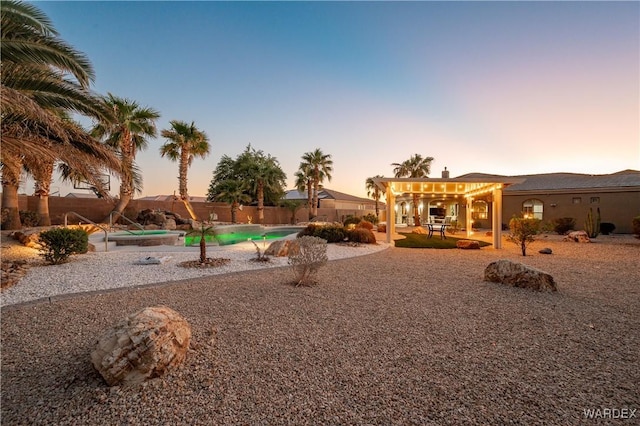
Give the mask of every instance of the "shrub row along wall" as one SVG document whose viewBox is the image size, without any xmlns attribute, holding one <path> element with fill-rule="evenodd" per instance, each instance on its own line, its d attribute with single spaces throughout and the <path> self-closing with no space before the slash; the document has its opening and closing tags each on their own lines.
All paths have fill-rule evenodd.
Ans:
<svg viewBox="0 0 640 426">
<path fill-rule="evenodd" d="M 93 198 L 49 197 L 49 208 L 52 224 L 57 225 L 64 224 L 65 213 L 74 212 L 94 222 L 102 222 L 114 208 L 116 202 Z M 181 201 L 164 201 L 132 200 L 124 211 L 125 216 L 133 220 L 140 211 L 145 209 L 169 211 L 174 212 L 188 219 L 189 214 Z M 193 207 L 199 219 L 207 220 L 215 214 L 218 222 L 231 222 L 231 213 L 230 206 L 224 203 L 192 202 Z M 347 215 L 354 215 L 361 217 L 369 213 L 375 214 L 374 210 L 339 209 L 319 208 L 318 213 L 319 220 L 328 221 L 342 221 Z M 285 208 L 266 206 L 264 212 L 265 224 L 291 224 L 291 211 Z M 258 223 L 258 212 L 256 206 L 243 206 L 242 210 L 237 211 L 237 223 Z M 19 210 L 36 211 L 38 196 L 19 195 Z M 308 208 L 301 208 L 296 213 L 294 223 L 308 222 Z M 68 215 L 68 224 L 76 223 L 80 221 L 75 215 Z"/>
</svg>

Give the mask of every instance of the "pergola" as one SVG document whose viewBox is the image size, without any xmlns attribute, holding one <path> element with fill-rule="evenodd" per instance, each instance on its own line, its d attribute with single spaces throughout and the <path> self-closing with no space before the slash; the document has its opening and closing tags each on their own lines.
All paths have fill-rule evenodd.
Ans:
<svg viewBox="0 0 640 426">
<path fill-rule="evenodd" d="M 419 194 L 423 197 L 451 197 L 466 201 L 467 210 L 465 227 L 468 238 L 471 234 L 472 222 L 471 212 L 474 198 L 492 194 L 492 226 L 493 246 L 496 250 L 501 248 L 502 225 L 502 201 L 503 189 L 512 184 L 521 183 L 526 179 L 520 178 L 491 178 L 373 178 L 374 183 L 386 194 L 386 242 L 391 243 L 396 221 L 395 208 L 396 197 L 403 195 Z"/>
</svg>

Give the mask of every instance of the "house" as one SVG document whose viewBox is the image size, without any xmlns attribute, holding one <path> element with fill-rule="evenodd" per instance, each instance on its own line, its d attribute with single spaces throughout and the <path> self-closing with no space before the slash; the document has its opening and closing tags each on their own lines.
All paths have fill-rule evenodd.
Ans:
<svg viewBox="0 0 640 426">
<path fill-rule="evenodd" d="M 362 217 L 367 214 L 376 214 L 376 204 L 374 200 L 355 196 L 337 191 L 327 188 L 323 188 L 318 193 L 318 219 L 328 221 L 343 221 L 346 216 L 350 215 Z M 307 193 L 296 190 L 285 191 L 284 200 L 298 200 L 306 204 L 308 195 Z M 384 202 L 378 201 L 378 207 L 381 211 L 384 210 Z"/>
</svg>

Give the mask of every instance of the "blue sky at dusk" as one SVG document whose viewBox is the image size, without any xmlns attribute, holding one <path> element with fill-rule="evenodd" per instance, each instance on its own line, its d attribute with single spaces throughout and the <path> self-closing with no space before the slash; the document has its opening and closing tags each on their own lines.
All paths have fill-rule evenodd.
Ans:
<svg viewBox="0 0 640 426">
<path fill-rule="evenodd" d="M 214 168 L 223 154 L 234 157 L 249 144 L 278 158 L 291 186 L 303 153 L 319 148 L 334 158 L 334 174 L 327 187 L 365 197 L 365 178 L 376 175 L 392 176 L 392 162 L 401 162 L 416 153 L 433 158 L 431 177 L 439 177 L 445 165 L 455 177 L 472 171 L 508 175 L 555 172 L 606 173 L 640 168 L 640 2 L 111 2 L 33 2 L 51 18 L 62 38 L 88 56 L 96 71 L 95 92 L 129 98 L 161 112 L 157 130 L 168 128 L 170 119 L 193 121 L 211 138 L 212 154 L 204 160 L 195 160 L 189 172 L 189 194 L 205 196 Z M 174 193 L 178 189 L 178 165 L 158 155 L 164 138 L 158 137 L 136 158 L 145 178 L 142 196 Z M 62 195 L 74 190 L 59 184 Z"/>
</svg>

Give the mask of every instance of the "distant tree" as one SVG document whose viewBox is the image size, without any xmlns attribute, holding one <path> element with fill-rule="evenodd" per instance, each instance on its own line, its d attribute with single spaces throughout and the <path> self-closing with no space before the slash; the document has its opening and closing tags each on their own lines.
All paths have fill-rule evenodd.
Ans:
<svg viewBox="0 0 640 426">
<path fill-rule="evenodd" d="M 324 179 L 331 181 L 333 169 L 333 162 L 330 154 L 325 154 L 318 148 L 313 151 L 303 154 L 302 159 L 303 161 L 300 166 L 300 170 L 305 170 L 309 169 L 311 171 L 313 187 L 313 217 L 317 216 L 319 190 Z"/>
<path fill-rule="evenodd" d="M 281 202 L 281 206 L 287 209 L 291 214 L 290 220 L 290 224 L 295 224 L 295 217 L 298 210 L 304 206 L 304 203 L 299 200 L 282 200 Z"/>
<path fill-rule="evenodd" d="M 379 218 L 379 201 L 384 192 L 380 190 L 380 188 L 375 184 L 374 179 L 377 178 L 384 178 L 380 175 L 377 175 L 372 178 L 367 178 L 365 183 L 367 191 L 367 196 L 372 197 L 375 201 L 375 206 L 376 218 Z"/>
<path fill-rule="evenodd" d="M 424 178 L 429 176 L 431 163 L 435 158 L 431 157 L 424 158 L 419 154 L 414 154 L 413 156 L 401 163 L 393 163 L 395 177 L 400 178 L 408 177 L 409 178 Z M 419 198 L 419 194 L 412 194 L 413 200 L 414 222 L 415 226 L 420 226 L 421 223 L 418 206 Z"/>
<path fill-rule="evenodd" d="M 198 220 L 189 199 L 187 184 L 187 177 L 188 169 L 195 157 L 199 157 L 204 158 L 208 155 L 210 150 L 209 139 L 206 133 L 198 129 L 193 122 L 189 124 L 184 121 L 170 120 L 171 128 L 162 130 L 161 135 L 169 141 L 160 147 L 160 152 L 162 157 L 167 156 L 170 160 L 179 162 L 179 189 L 180 197 L 192 219 Z"/>
<path fill-rule="evenodd" d="M 251 197 L 247 193 L 248 188 L 246 182 L 235 179 L 227 179 L 214 183 L 213 181 L 209 188 L 208 199 L 212 201 L 218 201 L 230 204 L 231 208 L 231 219 L 232 223 L 237 223 L 237 211 L 242 203 L 247 203 L 251 201 Z"/>
<path fill-rule="evenodd" d="M 104 104 L 112 112 L 112 116 L 100 122 L 93 127 L 92 132 L 93 136 L 102 140 L 116 151 L 121 161 L 121 171 L 120 198 L 113 210 L 122 214 L 135 192 L 141 190 L 141 179 L 136 179 L 136 172 L 135 159 L 137 151 L 145 149 L 148 144 L 147 138 L 156 138 L 156 132 L 155 122 L 160 116 L 159 112 L 149 107 L 141 107 L 137 102 L 127 99 L 117 97 L 109 93 L 103 100 Z"/>
</svg>

